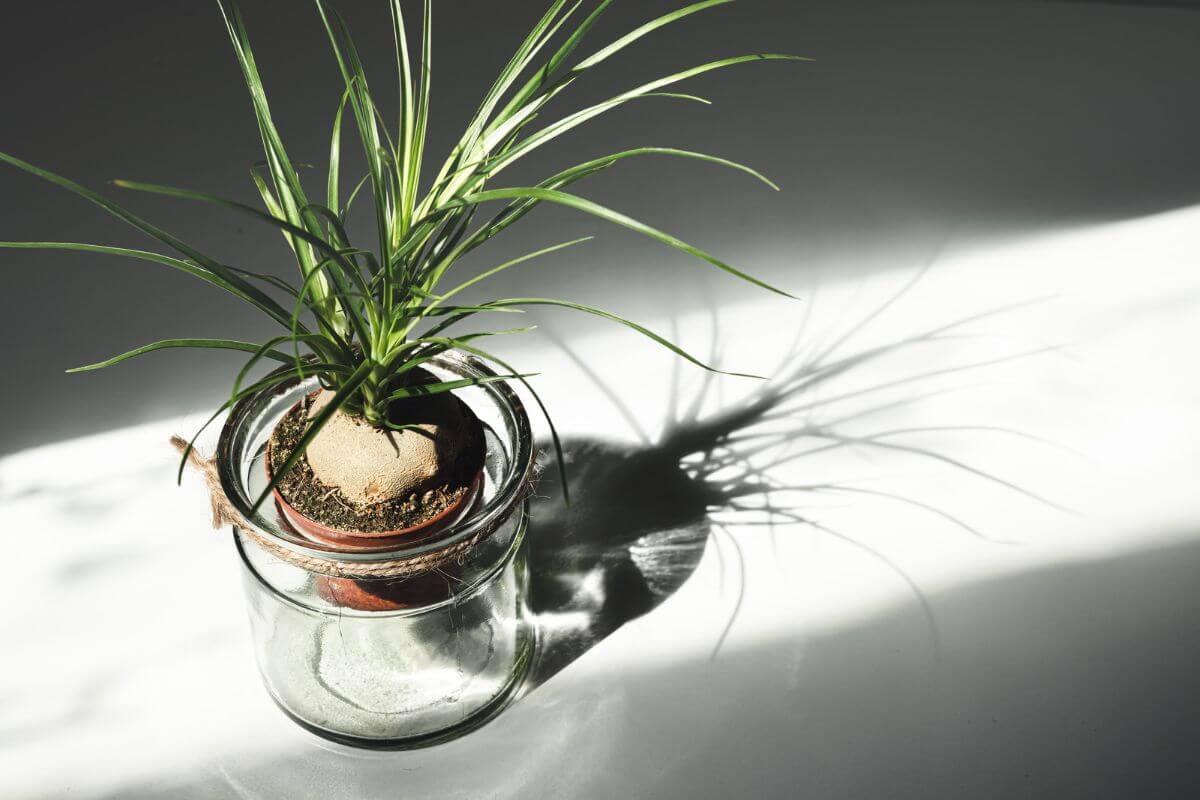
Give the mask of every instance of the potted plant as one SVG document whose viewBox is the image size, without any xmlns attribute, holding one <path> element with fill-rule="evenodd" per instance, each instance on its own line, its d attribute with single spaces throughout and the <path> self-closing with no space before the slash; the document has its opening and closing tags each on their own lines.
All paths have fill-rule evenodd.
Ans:
<svg viewBox="0 0 1200 800">
<path fill-rule="evenodd" d="M 562 170 L 535 185 L 495 188 L 505 170 L 543 145 L 630 101 L 647 98 L 701 99 L 669 91 L 687 78 L 740 63 L 797 58 L 766 53 L 720 59 L 658 79 L 535 128 L 534 120 L 579 78 L 660 27 L 731 0 L 705 0 L 662 15 L 577 61 L 574 53 L 612 1 L 600 0 L 585 15 L 579 2 L 554 1 L 517 48 L 435 174 L 425 173 L 431 73 L 432 1 L 424 1 L 418 35 L 412 37 L 400 0 L 388 2 L 399 78 L 399 118 L 390 126 L 380 111 L 345 20 L 324 0 L 315 3 L 345 87 L 335 111 L 323 192 L 310 193 L 275 124 L 240 12 L 234 0 L 218 0 L 249 93 L 266 157 L 252 172 L 263 209 L 197 191 L 118 180 L 121 188 L 221 206 L 277 229 L 293 253 L 300 272 L 294 282 L 223 263 L 90 189 L 5 153 L 0 160 L 74 192 L 166 246 L 173 254 L 63 242 L 3 242 L 0 247 L 58 249 L 131 257 L 188 273 L 259 309 L 280 326 L 281 333 L 259 344 L 230 339 L 167 339 L 74 370 L 93 370 L 166 348 L 214 348 L 247 353 L 228 399 L 209 420 L 226 417 L 215 459 L 200 459 L 192 442 L 179 442 L 183 459 L 207 469 L 217 522 L 232 522 L 242 557 L 259 664 L 274 698 L 295 720 L 321 734 L 359 744 L 403 746 L 428 742 L 477 723 L 504 704 L 529 661 L 535 634 L 526 614 L 523 540 L 534 460 L 528 417 L 510 383 L 521 383 L 546 413 L 524 374 L 483 348 L 484 338 L 528 329 L 461 329 L 480 318 L 546 305 L 564 307 L 626 325 L 702 368 L 713 369 L 644 326 L 578 302 L 538 297 L 502 298 L 463 305 L 462 292 L 504 271 L 586 240 L 552 245 L 469 276 L 454 275 L 455 264 L 544 203 L 564 206 L 638 232 L 739 278 L 785 294 L 698 248 L 566 189 L 629 158 L 653 155 L 688 158 L 738 169 L 774 187 L 757 171 L 724 158 L 672 148 L 648 147 L 611 153 Z M 352 244 L 345 222 L 358 197 L 373 218 L 376 236 L 369 248 Z M 352 116 L 365 174 L 355 183 L 343 180 L 343 127 Z M 563 466 L 557 433 L 546 415 L 560 470 Z M 271 361 L 283 366 L 254 378 L 257 367 Z"/>
</svg>

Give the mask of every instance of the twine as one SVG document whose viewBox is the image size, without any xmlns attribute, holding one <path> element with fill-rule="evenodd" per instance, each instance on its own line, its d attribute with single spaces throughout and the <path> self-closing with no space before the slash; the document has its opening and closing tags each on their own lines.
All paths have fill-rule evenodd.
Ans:
<svg viewBox="0 0 1200 800">
<path fill-rule="evenodd" d="M 188 463 L 203 474 L 209 493 L 213 529 L 218 530 L 229 525 L 281 560 L 310 572 L 337 578 L 408 578 L 460 562 L 468 552 L 493 533 L 509 518 L 506 514 L 483 526 L 469 538 L 454 542 L 434 551 L 377 561 L 350 562 L 328 559 L 297 552 L 281 544 L 272 537 L 262 533 L 241 514 L 228 498 L 221 483 L 216 459 L 205 459 L 193 447 L 188 453 Z M 514 506 L 532 491 L 535 479 L 532 464 L 523 479 Z M 181 454 L 188 449 L 188 443 L 179 436 L 172 436 L 170 442 Z"/>
</svg>

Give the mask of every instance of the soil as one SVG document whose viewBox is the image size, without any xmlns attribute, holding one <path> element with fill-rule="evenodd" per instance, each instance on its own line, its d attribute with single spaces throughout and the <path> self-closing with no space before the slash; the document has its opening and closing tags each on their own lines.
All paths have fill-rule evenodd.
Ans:
<svg viewBox="0 0 1200 800">
<path fill-rule="evenodd" d="M 339 489 L 322 483 L 313 473 L 305 456 L 278 483 L 279 492 L 292 507 L 303 515 L 326 526 L 340 531 L 373 533 L 402 530 L 422 523 L 434 517 L 462 498 L 469 490 L 483 463 L 484 445 L 481 425 L 462 401 L 452 398 L 466 410 L 466 416 L 475 422 L 470 442 L 443 481 L 419 494 L 383 502 L 366 504 L 350 499 Z M 309 395 L 286 414 L 272 433 L 269 450 L 270 466 L 274 474 L 294 450 L 305 429 L 309 407 L 316 395 Z M 391 415 L 393 422 L 402 423 L 420 417 L 419 397 L 396 403 Z"/>
</svg>

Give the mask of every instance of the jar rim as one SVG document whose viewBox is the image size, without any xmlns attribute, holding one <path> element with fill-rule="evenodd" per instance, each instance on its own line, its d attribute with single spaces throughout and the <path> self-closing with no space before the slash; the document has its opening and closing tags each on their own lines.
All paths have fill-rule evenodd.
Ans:
<svg viewBox="0 0 1200 800">
<path fill-rule="evenodd" d="M 494 381 L 475 385 L 503 415 L 511 449 L 495 492 L 482 506 L 436 535 L 423 538 L 412 543 L 378 550 L 341 551 L 334 546 L 287 535 L 249 510 L 254 501 L 249 499 L 240 475 L 243 454 L 238 452 L 237 435 L 262 414 L 267 401 L 292 391 L 305 380 L 294 374 L 294 367 L 284 366 L 270 373 L 270 378 L 292 372 L 292 378 L 243 398 L 230 412 L 221 431 L 216 452 L 217 469 L 223 491 L 232 505 L 257 532 L 297 555 L 346 563 L 358 563 L 409 559 L 450 549 L 488 529 L 500 525 L 519 505 L 532 478 L 534 464 L 532 435 L 529 418 L 522 401 L 506 381 Z M 496 372 L 479 358 L 456 351 L 447 351 L 431 359 L 430 366 L 440 367 L 467 377 L 489 378 L 498 376 Z"/>
<path fill-rule="evenodd" d="M 361 616 L 376 619 L 382 617 L 418 617 L 439 611 L 448 607 L 458 605 L 480 594 L 505 570 L 518 554 L 528 532 L 528 515 L 523 515 L 519 520 L 517 528 L 500 557 L 469 584 L 459 588 L 450 596 L 429 604 L 383 611 L 358 611 L 348 608 L 340 608 L 338 613 L 350 616 Z M 250 576 L 278 601 L 308 613 L 327 613 L 326 610 L 309 605 L 283 591 L 264 576 L 260 569 L 247 554 L 248 537 L 240 534 L 234 536 L 235 547 L 243 566 Z"/>
</svg>

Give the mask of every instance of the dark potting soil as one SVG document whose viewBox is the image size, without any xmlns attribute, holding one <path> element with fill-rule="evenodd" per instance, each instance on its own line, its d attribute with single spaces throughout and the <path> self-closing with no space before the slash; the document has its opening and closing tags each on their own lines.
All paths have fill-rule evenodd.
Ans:
<svg viewBox="0 0 1200 800">
<path fill-rule="evenodd" d="M 483 464 L 484 444 L 481 427 L 468 409 L 468 418 L 476 422 L 470 441 L 446 482 L 405 498 L 364 505 L 349 498 L 337 488 L 323 483 L 314 474 L 306 457 L 301 457 L 293 467 L 280 481 L 277 488 L 291 506 L 305 516 L 333 529 L 350 532 L 382 532 L 400 530 L 420 524 L 440 514 L 464 496 Z M 275 428 L 270 439 L 269 456 L 272 473 L 278 471 L 294 450 L 305 429 L 309 406 L 314 398 L 310 395 L 290 410 Z"/>
</svg>

